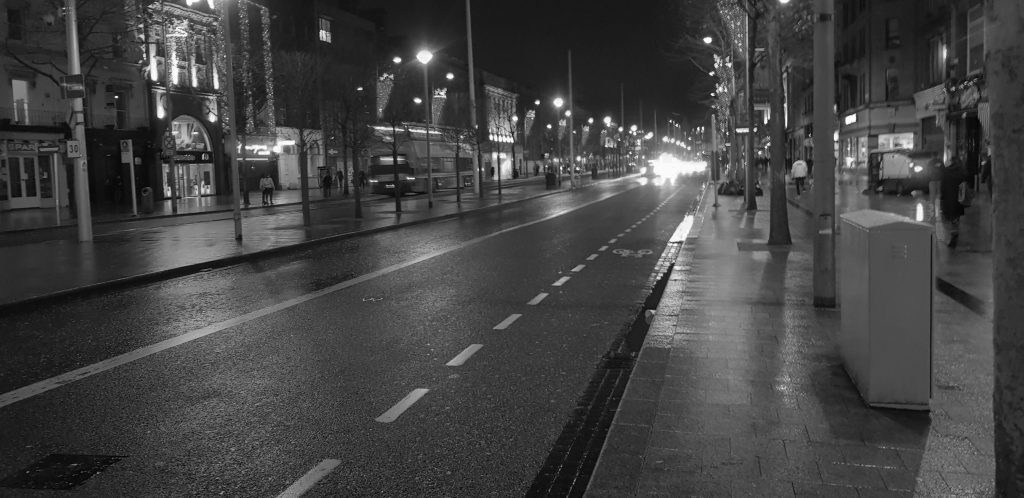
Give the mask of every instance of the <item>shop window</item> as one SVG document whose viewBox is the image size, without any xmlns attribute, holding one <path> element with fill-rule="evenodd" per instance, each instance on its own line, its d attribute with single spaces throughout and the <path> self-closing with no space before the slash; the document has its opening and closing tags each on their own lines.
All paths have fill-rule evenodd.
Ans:
<svg viewBox="0 0 1024 498">
<path fill-rule="evenodd" d="M 968 11 L 967 42 L 967 73 L 972 74 L 983 70 L 984 62 L 984 20 L 982 8 L 979 4 Z"/>
</svg>

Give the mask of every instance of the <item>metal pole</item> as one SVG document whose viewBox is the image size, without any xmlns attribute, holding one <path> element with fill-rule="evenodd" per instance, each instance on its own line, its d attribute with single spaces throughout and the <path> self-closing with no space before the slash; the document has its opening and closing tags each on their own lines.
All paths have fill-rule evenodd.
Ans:
<svg viewBox="0 0 1024 498">
<path fill-rule="evenodd" d="M 575 188 L 577 180 L 575 170 L 574 138 L 573 133 L 574 128 L 573 103 L 572 61 L 571 50 L 568 50 L 568 71 L 569 95 L 568 109 L 569 113 L 568 120 L 569 130 L 570 182 L 571 188 Z"/>
<path fill-rule="evenodd" d="M 170 66 L 171 59 L 170 52 L 171 48 L 167 34 L 166 23 L 166 12 L 164 8 L 163 2 L 161 2 L 161 12 L 162 16 L 161 21 L 162 35 L 164 46 L 164 62 L 165 76 L 164 80 L 165 88 L 165 112 L 167 116 L 167 126 L 165 130 L 165 136 L 171 136 L 173 139 L 173 120 L 171 90 L 171 71 L 175 69 Z M 171 200 L 172 214 L 178 214 L 177 200 L 178 196 L 178 175 L 174 147 L 169 151 L 168 158 L 168 168 L 172 178 L 170 183 L 171 191 Z"/>
<path fill-rule="evenodd" d="M 813 122 L 814 130 L 813 139 L 814 149 L 812 170 L 815 181 L 814 190 L 814 210 L 817 231 L 814 241 L 814 262 L 813 283 L 814 303 L 816 307 L 834 308 L 836 304 L 835 241 L 835 163 L 833 135 L 834 103 L 834 0 L 815 0 L 814 50 L 813 54 L 814 70 L 813 97 L 814 101 Z"/>
<path fill-rule="evenodd" d="M 745 89 L 747 101 L 746 169 L 745 182 L 745 209 L 749 211 L 757 211 L 755 174 L 757 174 L 754 150 L 754 101 L 752 91 L 752 82 L 754 75 L 754 67 L 753 60 L 756 51 L 752 45 L 757 41 L 750 36 L 750 12 L 751 6 L 749 0 L 747 0 L 745 16 L 745 39 L 746 59 L 745 70 L 746 74 L 745 81 Z"/>
<path fill-rule="evenodd" d="M 423 63 L 424 89 L 425 100 L 424 104 L 425 114 L 426 140 L 427 176 L 427 181 L 428 207 L 433 208 L 433 199 L 432 192 L 433 188 L 432 177 L 431 153 L 430 148 L 430 135 L 431 105 L 432 100 L 429 89 L 428 74 L 428 63 Z"/>
<path fill-rule="evenodd" d="M 232 193 L 234 232 L 235 239 L 239 241 L 243 239 L 241 217 L 241 206 L 239 172 L 236 156 L 238 152 L 237 141 L 237 129 L 240 124 L 231 119 L 231 114 L 235 108 L 233 69 L 232 65 L 231 46 L 232 48 L 230 25 L 230 2 L 223 2 L 222 23 L 225 42 L 225 71 L 226 81 L 224 86 L 227 111 L 220 109 L 222 126 L 228 126 L 228 134 L 226 138 L 224 155 L 225 161 L 230 169 L 230 177 L 232 185 Z"/>
<path fill-rule="evenodd" d="M 138 203 L 136 193 L 137 192 L 136 188 L 135 171 L 134 157 L 133 155 L 129 157 L 130 175 L 130 180 L 132 196 L 133 216 L 138 218 Z"/>
<path fill-rule="evenodd" d="M 91 216 L 87 153 L 83 107 L 83 101 L 81 97 L 71 99 L 72 109 L 72 123 L 75 140 L 79 143 L 81 155 L 73 159 L 74 167 L 75 196 L 77 212 L 78 236 L 80 242 L 91 242 L 93 238 Z M 77 27 L 76 0 L 66 0 L 66 27 L 69 74 L 78 76 L 81 72 Z"/>
<path fill-rule="evenodd" d="M 627 128 L 625 126 L 624 103 L 624 84 L 620 81 L 620 127 L 623 131 Z M 619 139 L 620 147 L 619 145 L 618 164 L 619 174 L 622 174 L 624 169 L 622 162 L 622 142 L 621 138 L 622 130 L 619 133 Z"/>
<path fill-rule="evenodd" d="M 718 201 L 718 182 L 721 174 L 718 168 L 718 155 L 716 119 L 716 115 L 712 112 L 711 119 L 711 140 L 712 144 L 711 148 L 712 156 L 711 162 L 712 168 L 712 174 L 714 197 L 714 202 L 713 207 L 719 207 L 720 205 Z"/>
<path fill-rule="evenodd" d="M 482 159 L 480 147 L 480 134 L 477 123 L 476 92 L 472 34 L 472 21 L 470 0 L 465 0 L 467 40 L 467 52 L 469 68 L 469 90 L 470 112 L 470 124 L 475 134 L 475 139 L 476 151 L 474 155 L 474 164 L 477 174 L 477 193 L 479 198 L 483 198 L 484 194 L 483 181 Z"/>
<path fill-rule="evenodd" d="M 56 225 L 60 227 L 61 221 L 61 193 L 59 177 L 60 177 L 60 170 L 64 169 L 61 161 L 51 160 L 53 167 L 53 174 L 52 174 L 54 185 L 54 191 L 55 205 Z M 52 154 L 50 158 L 54 157 Z"/>
</svg>

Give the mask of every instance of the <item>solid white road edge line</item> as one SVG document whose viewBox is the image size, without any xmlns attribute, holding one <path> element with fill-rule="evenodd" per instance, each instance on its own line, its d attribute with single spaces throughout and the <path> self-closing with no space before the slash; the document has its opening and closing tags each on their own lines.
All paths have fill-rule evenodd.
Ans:
<svg viewBox="0 0 1024 498">
<path fill-rule="evenodd" d="M 493 330 L 503 330 L 508 328 L 513 323 L 523 315 L 521 314 L 512 314 L 497 325 L 493 327 Z"/>
<path fill-rule="evenodd" d="M 550 294 L 546 293 L 542 293 L 544 292 L 540 293 L 528 302 L 527 305 L 529 305 L 533 306 L 537 305 L 542 301 Z"/>
<path fill-rule="evenodd" d="M 447 363 L 446 366 L 453 367 L 460 366 L 464 364 L 469 358 L 484 346 L 481 344 L 472 344 Z"/>
<path fill-rule="evenodd" d="M 570 280 L 570 277 L 566 276 L 560 278 L 551 285 L 554 286 L 561 286 L 569 280 Z"/>
<path fill-rule="evenodd" d="M 339 460 L 331 459 L 325 459 L 316 466 L 295 482 L 277 497 L 280 498 L 297 498 L 301 496 L 315 485 L 319 481 L 341 463 Z"/>
<path fill-rule="evenodd" d="M 581 264 L 579 265 L 578 265 L 571 270 L 573 272 L 579 272 L 583 270 L 586 266 L 586 265 Z"/>
<path fill-rule="evenodd" d="M 220 322 L 147 346 L 28 385 L 0 395 L 0 409 L 7 406 L 57 388 L 92 376 L 189 342 L 295 306 L 320 297 L 336 292 L 445 254 L 468 247 L 509 232 L 544 222 L 614 197 L 608 196 L 567 209 L 542 218 L 511 227 L 458 244 L 449 248 L 437 251 L 380 269 L 343 282 Z"/>
<path fill-rule="evenodd" d="M 396 420 L 410 407 L 427 393 L 430 389 L 422 388 L 416 388 L 395 405 L 374 420 L 381 423 L 389 423 Z"/>
</svg>

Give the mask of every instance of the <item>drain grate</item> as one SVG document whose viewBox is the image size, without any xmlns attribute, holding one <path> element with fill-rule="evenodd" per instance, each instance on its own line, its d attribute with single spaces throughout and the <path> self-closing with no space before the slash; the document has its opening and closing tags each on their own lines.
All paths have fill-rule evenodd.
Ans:
<svg viewBox="0 0 1024 498">
<path fill-rule="evenodd" d="M 24 489 L 69 490 L 80 485 L 93 476 L 103 471 L 108 467 L 124 458 L 123 456 L 85 455 L 50 454 L 26 468 L 0 481 L 0 487 Z"/>
</svg>

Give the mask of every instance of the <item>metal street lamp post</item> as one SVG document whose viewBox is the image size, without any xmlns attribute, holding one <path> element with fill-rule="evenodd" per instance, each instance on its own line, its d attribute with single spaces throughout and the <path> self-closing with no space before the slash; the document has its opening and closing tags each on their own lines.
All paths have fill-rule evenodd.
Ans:
<svg viewBox="0 0 1024 498">
<path fill-rule="evenodd" d="M 434 55 L 429 50 L 422 50 L 415 55 L 422 65 L 424 78 L 425 118 L 427 170 L 427 179 L 428 207 L 433 208 L 433 198 L 432 194 L 433 188 L 430 143 L 431 97 L 429 91 L 428 64 Z"/>
</svg>

